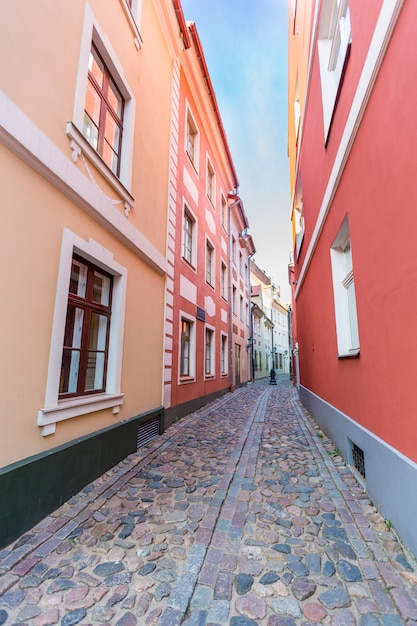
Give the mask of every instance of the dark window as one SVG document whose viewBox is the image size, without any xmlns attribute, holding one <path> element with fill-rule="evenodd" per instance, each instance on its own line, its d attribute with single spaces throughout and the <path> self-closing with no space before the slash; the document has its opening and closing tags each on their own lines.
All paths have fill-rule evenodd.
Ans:
<svg viewBox="0 0 417 626">
<path fill-rule="evenodd" d="M 181 319 L 181 344 L 180 367 L 180 376 L 190 376 L 190 359 L 191 337 L 191 322 L 187 320 Z"/>
<path fill-rule="evenodd" d="M 113 280 L 111 275 L 78 256 L 74 255 L 72 263 L 61 370 L 59 392 L 59 398 L 63 398 L 105 392 L 111 310 L 111 304 Z"/>
</svg>

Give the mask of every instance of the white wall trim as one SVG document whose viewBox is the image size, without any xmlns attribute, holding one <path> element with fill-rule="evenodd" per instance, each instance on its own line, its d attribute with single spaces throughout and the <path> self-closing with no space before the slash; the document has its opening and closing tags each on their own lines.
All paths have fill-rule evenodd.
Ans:
<svg viewBox="0 0 417 626">
<path fill-rule="evenodd" d="M 295 299 L 297 299 L 304 280 L 337 189 L 363 117 L 392 35 L 405 0 L 384 0 L 364 65 L 337 153 L 324 195 L 317 219 L 301 270 L 298 280 L 298 284 L 295 293 Z"/>
<path fill-rule="evenodd" d="M 167 270 L 167 260 L 153 245 L 101 191 L 83 174 L 69 158 L 8 98 L 4 92 L 0 91 L 0 141 L 35 171 L 84 211 L 160 275 L 165 275 Z"/>
</svg>

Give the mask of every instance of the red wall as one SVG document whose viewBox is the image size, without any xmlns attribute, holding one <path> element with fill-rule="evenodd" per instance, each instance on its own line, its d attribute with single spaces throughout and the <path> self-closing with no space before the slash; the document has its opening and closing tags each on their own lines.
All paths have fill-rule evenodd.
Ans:
<svg viewBox="0 0 417 626">
<path fill-rule="evenodd" d="M 301 384 L 351 417 L 412 459 L 417 462 L 417 424 L 414 394 L 417 350 L 417 256 L 416 252 L 417 214 L 413 183 L 417 176 L 417 85 L 413 77 L 417 75 L 416 33 L 417 3 L 405 3 L 323 230 L 309 269 L 296 301 L 301 373 Z M 360 75 L 380 4 L 349 1 L 352 25 L 352 42 L 351 55 L 327 150 L 323 148 L 321 92 L 317 58 L 314 65 L 300 161 L 302 176 L 306 233 L 300 258 L 303 262 L 325 188 Z M 330 258 L 330 248 L 346 214 L 348 214 L 353 258 L 360 342 L 360 357 L 355 359 L 337 359 L 337 349 Z"/>
</svg>

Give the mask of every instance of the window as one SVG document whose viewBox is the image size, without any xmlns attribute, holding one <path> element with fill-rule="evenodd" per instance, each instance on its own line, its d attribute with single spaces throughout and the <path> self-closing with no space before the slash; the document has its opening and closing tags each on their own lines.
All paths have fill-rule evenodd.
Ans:
<svg viewBox="0 0 417 626">
<path fill-rule="evenodd" d="M 187 320 L 181 320 L 181 365 L 180 376 L 190 376 L 190 358 L 191 336 L 191 322 Z"/>
<path fill-rule="evenodd" d="M 234 236 L 232 236 L 232 260 L 235 265 L 236 262 L 236 240 Z"/>
<path fill-rule="evenodd" d="M 227 300 L 227 269 L 226 265 L 222 260 L 221 262 L 221 297 Z"/>
<path fill-rule="evenodd" d="M 242 294 L 240 297 L 240 318 L 243 322 L 244 320 L 244 302 Z"/>
<path fill-rule="evenodd" d="M 104 392 L 105 387 L 105 377 L 108 354 L 108 343 L 111 313 L 112 277 L 92 264 L 74 255 L 72 263 L 63 349 L 59 390 L 59 398 L 79 396 L 90 393 Z"/>
<path fill-rule="evenodd" d="M 189 378 L 194 376 L 195 366 L 194 367 L 195 358 L 194 321 L 183 316 L 182 315 L 180 322 L 180 378 Z"/>
<path fill-rule="evenodd" d="M 223 194 L 221 194 L 221 225 L 226 232 L 227 232 L 227 214 L 228 216 L 227 208 L 227 204 L 225 198 Z"/>
<path fill-rule="evenodd" d="M 206 187 L 207 195 L 212 205 L 215 206 L 215 175 L 214 170 L 211 164 L 209 159 L 207 157 L 207 174 Z"/>
<path fill-rule="evenodd" d="M 85 101 L 85 107 L 83 133 L 87 140 L 103 159 L 115 175 L 119 176 L 120 170 L 120 160 L 122 141 L 124 100 L 111 75 L 94 44 L 93 44 L 90 53 L 88 68 L 88 80 Z"/>
<path fill-rule="evenodd" d="M 350 12 L 347 0 L 324 0 L 321 13 L 318 40 L 318 46 L 322 94 L 325 143 L 327 142 L 334 111 L 338 98 L 346 64 L 349 56 L 351 37 Z"/>
<path fill-rule="evenodd" d="M 86 241 L 64 228 L 58 279 L 45 400 L 45 406 L 38 412 L 38 426 L 42 426 L 42 435 L 46 436 L 55 432 L 57 422 L 108 408 L 117 413 L 123 401 L 123 395 L 120 390 L 127 274 L 126 269 L 115 262 L 111 253 L 93 240 Z"/>
<path fill-rule="evenodd" d="M 228 373 L 228 339 L 227 335 L 223 334 L 221 336 L 221 371 L 222 375 L 223 375 Z"/>
<path fill-rule="evenodd" d="M 205 337 L 205 376 L 214 376 L 214 361 L 215 363 L 214 354 L 214 332 L 211 328 L 206 328 Z"/>
<path fill-rule="evenodd" d="M 184 210 L 183 231 L 183 257 L 189 264 L 194 265 L 195 236 L 195 220 L 187 208 Z"/>
<path fill-rule="evenodd" d="M 236 298 L 237 292 L 236 287 L 237 286 L 233 285 L 232 292 L 232 306 L 233 314 L 236 315 L 237 315 L 237 307 Z"/>
<path fill-rule="evenodd" d="M 355 291 L 351 244 L 349 230 L 348 218 L 346 217 L 338 234 L 331 248 L 331 257 L 334 297 L 338 353 L 340 357 L 347 356 L 357 356 L 359 353 L 359 338 Z"/>
<path fill-rule="evenodd" d="M 121 203 L 128 210 L 134 205 L 134 199 L 130 193 L 132 177 L 132 159 L 134 135 L 136 99 L 126 79 L 126 72 L 108 35 L 103 32 L 89 4 L 86 2 L 85 8 L 75 89 L 74 109 L 71 121 L 67 122 L 66 130 L 74 163 L 80 155 L 91 163 L 120 197 Z M 125 14 L 131 16 L 131 12 L 125 0 L 120 0 Z M 141 0 L 133 0 L 132 7 L 138 6 L 138 13 Z"/>
<path fill-rule="evenodd" d="M 242 277 L 243 277 L 243 256 L 241 252 L 239 250 L 239 272 Z"/>
<path fill-rule="evenodd" d="M 207 239 L 206 244 L 206 282 L 212 286 L 214 285 L 214 249 L 210 242 Z"/>
<path fill-rule="evenodd" d="M 198 171 L 199 142 L 199 133 L 195 122 L 189 109 L 187 109 L 186 128 L 186 152 L 190 160 L 193 165 L 195 170 Z"/>
</svg>

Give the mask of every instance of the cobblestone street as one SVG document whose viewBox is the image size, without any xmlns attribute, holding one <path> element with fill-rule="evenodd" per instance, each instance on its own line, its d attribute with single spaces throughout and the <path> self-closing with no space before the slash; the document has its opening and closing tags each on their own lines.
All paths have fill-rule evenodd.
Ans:
<svg viewBox="0 0 417 626">
<path fill-rule="evenodd" d="M 171 426 L 164 434 L 120 463 L 0 553 L 0 625 L 110 624 L 118 626 L 204 626 L 287 626 L 317 624 L 337 626 L 384 626 L 417 625 L 417 574 L 415 561 L 405 552 L 354 477 L 301 404 L 287 377 L 282 377 L 274 387 L 263 380 L 226 395 Z"/>
</svg>

